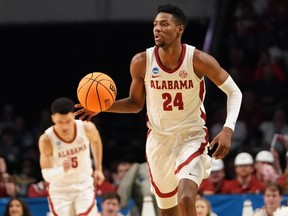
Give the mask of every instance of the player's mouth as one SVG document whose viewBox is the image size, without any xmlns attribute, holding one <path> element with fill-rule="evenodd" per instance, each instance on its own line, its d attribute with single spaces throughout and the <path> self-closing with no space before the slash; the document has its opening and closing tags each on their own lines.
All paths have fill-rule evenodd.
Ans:
<svg viewBox="0 0 288 216">
<path fill-rule="evenodd" d="M 159 41 L 163 38 L 159 35 L 155 35 L 154 38 L 155 41 Z"/>
</svg>

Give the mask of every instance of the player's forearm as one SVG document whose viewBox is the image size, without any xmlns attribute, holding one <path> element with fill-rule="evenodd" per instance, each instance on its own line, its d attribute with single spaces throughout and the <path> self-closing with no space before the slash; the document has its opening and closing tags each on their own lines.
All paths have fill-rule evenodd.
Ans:
<svg viewBox="0 0 288 216">
<path fill-rule="evenodd" d="M 143 108 L 143 105 L 133 102 L 134 101 L 129 98 L 125 98 L 118 100 L 114 102 L 112 106 L 108 109 L 103 112 L 121 113 L 136 113 L 140 112 Z"/>
<path fill-rule="evenodd" d="M 103 152 L 102 143 L 96 143 L 95 146 L 93 153 L 95 165 L 95 170 L 97 170 L 102 171 L 102 164 Z"/>
<path fill-rule="evenodd" d="M 55 168 L 45 168 L 41 169 L 42 175 L 45 181 L 49 182 L 50 183 L 54 181 L 57 181 L 62 179 L 64 175 L 64 168 L 62 167 L 57 167 Z"/>
<path fill-rule="evenodd" d="M 234 131 L 239 112 L 240 110 L 242 98 L 242 94 L 240 90 L 231 77 L 229 76 L 225 82 L 222 85 L 218 86 L 227 96 L 227 115 L 224 127 L 228 127 L 232 129 Z"/>
</svg>

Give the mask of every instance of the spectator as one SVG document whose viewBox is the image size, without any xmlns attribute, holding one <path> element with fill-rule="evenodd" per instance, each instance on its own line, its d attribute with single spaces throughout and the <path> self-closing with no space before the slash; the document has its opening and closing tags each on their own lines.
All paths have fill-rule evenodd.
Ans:
<svg viewBox="0 0 288 216">
<path fill-rule="evenodd" d="M 263 192 L 264 186 L 264 184 L 253 177 L 254 167 L 254 163 L 252 155 L 246 152 L 241 152 L 236 156 L 234 161 L 235 171 L 235 175 L 234 179 L 229 180 L 229 181 L 225 190 L 223 193 L 233 194 L 252 193 L 259 193 Z"/>
<path fill-rule="evenodd" d="M 17 193 L 19 189 L 16 184 L 15 184 L 13 180 L 7 172 L 6 167 L 6 163 L 4 159 L 0 157 L 0 197 L 4 197 L 15 196 Z"/>
<path fill-rule="evenodd" d="M 229 189 L 224 189 L 228 186 L 227 184 L 229 180 L 225 179 L 225 176 L 224 163 L 222 159 L 213 159 L 212 162 L 212 169 L 210 175 L 207 180 L 211 185 L 212 183 L 213 193 L 211 194 L 221 194 L 224 192 L 222 191 L 226 191 Z M 204 184 L 203 188 L 199 187 L 204 191 L 208 189 L 205 189 L 205 185 Z M 207 185 L 209 185 L 210 184 L 205 184 Z"/>
<path fill-rule="evenodd" d="M 147 163 L 132 163 L 123 161 L 118 163 L 117 169 L 117 173 L 112 174 L 115 183 L 118 181 L 117 191 L 121 198 L 121 208 L 127 207 L 129 200 L 132 199 L 135 201 L 136 206 L 132 209 L 133 215 L 139 215 L 142 210 L 143 200 L 145 196 L 152 196 L 154 203 L 155 212 L 158 214 L 158 209 L 154 195 L 152 195 L 148 169 Z"/>
<path fill-rule="evenodd" d="M 265 114 L 263 108 L 258 102 L 255 97 L 255 93 L 249 88 L 248 88 L 244 90 L 243 91 L 243 97 L 242 104 L 239 115 L 239 120 L 241 120 L 245 122 L 247 127 L 247 136 L 249 137 L 254 136 L 258 126 L 264 119 L 265 118 Z"/>
<path fill-rule="evenodd" d="M 130 168 L 132 164 L 130 162 L 123 160 L 119 160 L 121 161 L 115 161 L 113 165 L 112 166 L 112 174 L 113 184 L 117 187 L 118 187 L 122 179 L 126 173 Z"/>
<path fill-rule="evenodd" d="M 27 159 L 26 159 L 22 161 L 21 168 L 20 172 L 16 175 L 14 175 L 15 180 L 20 189 L 20 190 L 18 194 L 20 196 L 27 196 L 28 190 L 29 185 L 38 181 L 37 180 L 34 176 L 35 176 L 34 165 L 32 161 Z"/>
<path fill-rule="evenodd" d="M 22 156 L 18 145 L 16 137 L 15 129 L 16 128 L 8 126 L 10 127 L 6 127 L 2 128 L 2 132 L 0 138 L 0 147 L 1 145 L 0 152 L 0 156 L 4 158 L 7 165 L 7 172 L 12 174 L 16 173 L 21 161 L 21 156 Z"/>
<path fill-rule="evenodd" d="M 275 183 L 269 183 L 265 186 L 264 195 L 264 206 L 255 210 L 253 216 L 259 216 L 274 215 L 274 212 L 284 207 L 281 204 L 283 197 L 283 190 L 281 186 Z"/>
<path fill-rule="evenodd" d="M 204 198 L 202 193 L 198 191 L 196 198 L 196 210 L 197 216 L 217 216 L 217 214 L 212 211 L 212 207 L 211 204 L 208 199 Z"/>
<path fill-rule="evenodd" d="M 201 199 L 197 199 L 195 204 L 196 208 L 196 210 L 197 216 L 211 216 L 211 206 L 210 202 L 207 199 L 203 198 L 199 198 Z"/>
<path fill-rule="evenodd" d="M 28 206 L 22 199 L 15 197 L 11 199 L 6 206 L 6 208 L 4 212 L 3 216 L 32 216 L 32 215 Z"/>
<path fill-rule="evenodd" d="M 275 61 L 273 62 L 270 55 L 268 51 L 261 51 L 259 57 L 257 64 L 254 75 L 254 80 L 257 81 L 262 79 L 265 74 L 264 73 L 265 68 L 266 66 L 270 67 L 274 78 L 277 80 L 284 82 L 285 80 L 285 74 L 283 70 L 280 65 L 276 62 Z"/>
<path fill-rule="evenodd" d="M 97 216 L 123 216 L 120 212 L 120 205 L 121 199 L 118 193 L 113 191 L 104 193 L 101 205 L 102 209 L 100 213 L 97 214 Z"/>
<path fill-rule="evenodd" d="M 102 196 L 108 192 L 115 191 L 117 191 L 117 187 L 119 186 L 114 185 L 112 181 L 112 176 L 111 178 L 110 171 L 108 169 L 103 167 L 103 173 L 105 177 L 104 181 L 99 185 L 95 185 L 96 189 L 96 192 L 97 196 Z"/>
<path fill-rule="evenodd" d="M 48 196 L 48 192 L 47 188 L 49 184 L 47 184 L 49 183 L 45 181 L 41 181 L 39 182 L 30 184 L 27 191 L 27 196 L 31 198 L 38 197 L 46 197 Z"/>
<path fill-rule="evenodd" d="M 286 166 L 282 175 L 281 174 L 277 180 L 277 183 L 281 185 L 285 193 L 288 194 L 288 151 L 286 154 Z"/>
<path fill-rule="evenodd" d="M 198 192 L 199 190 L 202 194 L 209 195 L 215 194 L 213 185 L 209 180 L 208 178 L 205 179 L 204 178 L 199 186 Z"/>
<path fill-rule="evenodd" d="M 257 180 L 260 181 L 267 183 L 268 182 L 275 182 L 279 175 L 277 171 L 273 165 L 274 163 L 274 158 L 273 154 L 269 151 L 265 150 L 261 150 L 263 151 L 258 152 L 255 158 L 254 169 L 255 167 L 255 172 L 254 174 Z"/>
<path fill-rule="evenodd" d="M 279 154 L 280 166 L 281 164 L 282 170 L 285 166 L 285 157 L 287 149 L 285 147 L 280 141 L 279 134 L 283 135 L 288 134 L 288 124 L 285 111 L 281 108 L 275 109 L 272 118 L 272 120 L 268 120 L 263 122 L 259 125 L 259 129 L 260 129 L 264 136 L 263 138 L 264 142 L 263 144 L 263 148 L 267 149 L 274 148 Z M 277 135 L 278 138 L 277 138 L 275 143 L 272 142 L 275 135 Z"/>
<path fill-rule="evenodd" d="M 269 150 L 272 141 L 275 134 L 288 134 L 288 124 L 286 118 L 286 114 L 284 110 L 280 108 L 279 108 L 275 110 L 272 117 L 272 120 L 263 121 L 259 126 L 259 129 L 263 132 L 264 136 L 264 140 L 266 145 L 268 148 Z M 283 149 L 278 146 L 278 145 L 274 148 L 281 150 Z"/>
</svg>

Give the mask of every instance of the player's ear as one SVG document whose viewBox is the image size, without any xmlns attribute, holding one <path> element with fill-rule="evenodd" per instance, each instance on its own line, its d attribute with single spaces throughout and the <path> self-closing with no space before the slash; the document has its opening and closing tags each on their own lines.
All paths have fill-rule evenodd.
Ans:
<svg viewBox="0 0 288 216">
<path fill-rule="evenodd" d="M 179 34 L 182 34 L 184 31 L 184 26 L 182 25 L 178 25 L 177 30 Z"/>
</svg>

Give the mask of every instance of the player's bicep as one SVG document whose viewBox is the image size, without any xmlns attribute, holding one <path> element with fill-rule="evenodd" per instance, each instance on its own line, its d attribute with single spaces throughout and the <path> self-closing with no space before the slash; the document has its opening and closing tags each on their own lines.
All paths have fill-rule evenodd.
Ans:
<svg viewBox="0 0 288 216">
<path fill-rule="evenodd" d="M 38 146 L 39 144 L 40 160 L 40 165 L 41 169 L 47 168 L 51 168 L 53 167 L 52 158 L 52 146 L 50 141 L 46 135 L 42 135 L 41 137 L 40 135 Z"/>
<path fill-rule="evenodd" d="M 131 62 L 130 69 L 131 76 L 132 80 L 130 87 L 129 95 L 130 99 L 140 107 L 142 108 L 145 102 L 145 88 L 144 81 L 146 70 L 146 54 L 147 53 L 143 52 L 134 56 L 134 57 Z"/>
<path fill-rule="evenodd" d="M 95 145 L 97 144 L 101 145 L 102 144 L 100 134 L 95 124 L 91 122 L 84 122 L 84 125 L 85 131 L 88 137 L 91 142 L 91 145 Z"/>
<path fill-rule="evenodd" d="M 228 77 L 229 75 L 220 65 L 216 59 L 212 56 L 206 53 L 199 50 L 195 50 L 195 53 L 193 58 L 193 62 L 194 70 L 198 77 L 201 78 L 206 75 L 214 84 L 218 86 L 222 84 Z"/>
</svg>

